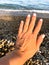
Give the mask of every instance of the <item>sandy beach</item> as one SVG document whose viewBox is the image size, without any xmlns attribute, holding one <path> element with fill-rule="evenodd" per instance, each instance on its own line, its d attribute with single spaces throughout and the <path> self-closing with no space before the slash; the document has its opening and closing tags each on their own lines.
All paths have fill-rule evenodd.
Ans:
<svg viewBox="0 0 49 65">
<path fill-rule="evenodd" d="M 21 20 L 24 20 L 25 21 L 26 16 L 29 13 L 32 15 L 32 13 L 34 13 L 34 12 L 37 13 L 37 21 L 39 20 L 39 18 L 43 18 L 43 20 L 44 21 L 40 33 L 38 34 L 45 33 L 46 36 L 45 39 L 44 39 L 43 44 L 41 45 L 40 52 L 36 54 L 33 58 L 31 58 L 31 60 L 30 59 L 26 63 L 25 65 L 27 65 L 28 63 L 31 63 L 35 65 L 37 64 L 37 65 L 39 64 L 39 65 L 45 65 L 46 63 L 49 63 L 49 60 L 48 60 L 49 59 L 49 55 L 48 54 L 49 54 L 49 11 L 47 11 L 45 12 L 45 11 L 39 11 L 37 10 L 37 11 L 33 10 L 31 11 L 31 10 L 28 10 L 28 11 L 27 10 L 24 10 L 23 11 L 21 10 L 19 11 L 19 10 L 0 10 L 0 41 L 1 43 L 0 43 L 0 58 L 6 55 L 7 53 L 10 52 L 11 50 L 14 50 L 14 45 L 16 40 L 15 39 L 16 39 L 16 36 L 18 32 L 19 25 Z M 7 46 L 9 40 L 12 41 L 12 44 L 11 43 L 12 47 L 10 46 L 9 45 Z M 3 43 L 6 40 L 6 45 L 4 44 L 2 48 L 2 41 L 1 40 L 4 39 Z M 45 63 L 45 64 L 40 64 L 40 63 Z M 9 43 L 10 44 L 11 42 Z M 42 52 L 40 53 L 40 52 Z M 41 60 L 41 59 L 43 59 Z M 30 65 L 32 65 L 30 64 Z M 14 44 L 13 44 L 14 43 Z M 47 44 L 46 43 L 47 43 Z"/>
</svg>

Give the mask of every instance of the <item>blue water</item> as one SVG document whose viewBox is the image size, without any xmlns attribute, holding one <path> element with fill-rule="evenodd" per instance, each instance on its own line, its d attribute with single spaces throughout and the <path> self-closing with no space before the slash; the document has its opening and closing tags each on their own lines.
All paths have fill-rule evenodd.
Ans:
<svg viewBox="0 0 49 65">
<path fill-rule="evenodd" d="M 26 9 L 29 10 L 27 9 L 31 10 L 29 9 L 34 10 L 32 9 L 39 10 L 49 10 L 49 0 L 0 0 L 0 9 L 16 9 L 21 10 L 19 9 L 23 10 Z"/>
</svg>

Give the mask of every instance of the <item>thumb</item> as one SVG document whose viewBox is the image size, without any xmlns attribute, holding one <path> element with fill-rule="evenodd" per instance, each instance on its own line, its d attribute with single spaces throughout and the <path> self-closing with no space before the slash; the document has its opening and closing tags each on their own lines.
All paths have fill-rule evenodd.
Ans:
<svg viewBox="0 0 49 65">
<path fill-rule="evenodd" d="M 45 34 L 42 34 L 38 37 L 37 42 L 37 49 L 38 51 L 41 44 L 42 43 L 44 38 L 45 38 Z"/>
</svg>

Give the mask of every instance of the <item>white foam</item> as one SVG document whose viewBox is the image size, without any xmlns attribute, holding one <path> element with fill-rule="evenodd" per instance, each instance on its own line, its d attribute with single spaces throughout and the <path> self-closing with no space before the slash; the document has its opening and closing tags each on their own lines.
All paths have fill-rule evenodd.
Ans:
<svg viewBox="0 0 49 65">
<path fill-rule="evenodd" d="M 5 11 L 14 12 L 18 12 L 16 11 L 20 12 L 24 12 L 22 11 L 27 12 L 31 12 L 42 13 L 48 13 L 49 15 L 49 11 L 47 10 L 48 11 L 44 10 L 20 10 L 8 9 L 0 9 L 0 11 Z"/>
</svg>

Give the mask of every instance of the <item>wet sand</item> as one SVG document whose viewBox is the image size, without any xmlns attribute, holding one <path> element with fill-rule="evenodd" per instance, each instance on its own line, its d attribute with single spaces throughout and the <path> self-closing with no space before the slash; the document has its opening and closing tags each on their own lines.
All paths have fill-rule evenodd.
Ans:
<svg viewBox="0 0 49 65">
<path fill-rule="evenodd" d="M 10 16 L 10 15 L 8 16 L 7 15 L 4 15 L 4 16 L 0 16 L 0 40 L 1 42 L 0 42 L 0 58 L 7 54 L 8 52 L 11 52 L 12 50 L 14 50 L 15 41 L 16 41 L 16 36 L 18 32 L 19 25 L 21 20 L 24 20 L 25 21 L 26 16 L 23 15 L 22 16 Z M 36 53 L 36 55 L 32 58 L 28 60 L 28 61 L 25 63 L 25 65 L 38 65 L 39 64 L 39 65 L 44 65 L 46 64 L 49 63 L 49 18 L 43 18 L 44 21 L 41 30 L 39 34 L 44 33 L 46 34 L 46 36 L 40 48 L 40 51 L 38 53 Z M 40 17 L 37 17 L 37 21 L 39 20 Z M 5 43 L 4 44 L 1 43 L 4 42 L 6 40 L 6 42 Z M 10 45 L 11 41 L 12 41 L 12 44 Z M 4 41 L 1 41 L 2 40 L 4 39 Z M 9 45 L 7 45 L 8 43 L 9 42 Z M 37 22 L 36 23 L 37 24 Z M 5 44 L 5 43 L 7 43 Z M 41 17 L 42 18 L 42 17 Z M 9 41 L 10 41 L 10 42 Z M 14 44 L 13 43 L 14 43 Z M 3 46 L 2 46 L 3 45 Z M 9 45 L 10 45 L 10 46 Z"/>
</svg>

